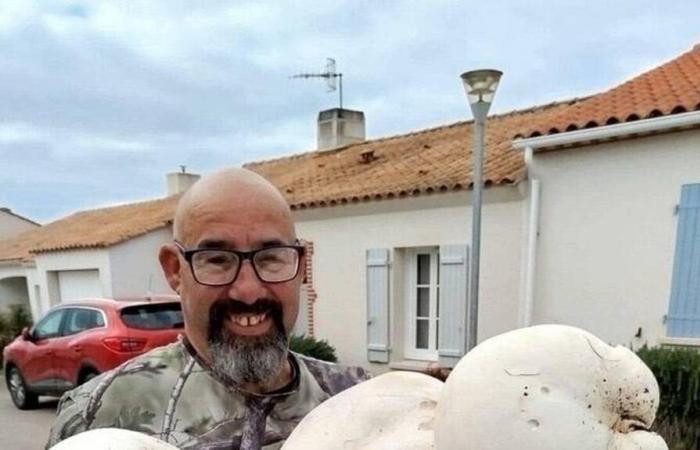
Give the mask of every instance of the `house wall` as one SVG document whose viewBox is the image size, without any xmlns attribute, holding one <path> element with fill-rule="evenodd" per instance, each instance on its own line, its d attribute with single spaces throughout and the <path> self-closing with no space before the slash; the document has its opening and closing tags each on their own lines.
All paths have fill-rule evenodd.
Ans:
<svg viewBox="0 0 700 450">
<path fill-rule="evenodd" d="M 164 243 L 172 241 L 172 232 L 170 228 L 163 228 L 129 240 L 109 248 L 109 256 L 112 278 L 112 294 L 116 297 L 125 297 L 143 295 L 149 293 L 173 293 L 166 281 L 158 261 L 158 254 L 160 246 Z"/>
<path fill-rule="evenodd" d="M 422 246 L 437 246 L 443 244 L 469 244 L 471 239 L 471 210 L 467 191 L 382 201 L 296 212 L 298 237 L 314 242 L 314 287 L 318 295 L 315 306 L 315 337 L 327 339 L 337 350 L 342 363 L 370 367 L 375 373 L 389 369 L 386 364 L 368 364 L 367 359 L 366 337 L 367 325 L 366 312 L 365 253 L 370 248 L 393 248 L 391 324 L 394 339 L 391 343 L 393 360 L 401 359 L 401 327 L 404 321 L 401 294 L 401 268 L 404 248 Z M 485 191 L 482 218 L 482 238 L 479 329 L 479 341 L 517 327 L 521 245 L 522 197 L 517 187 L 492 187 Z"/>
<path fill-rule="evenodd" d="M 37 308 L 42 315 L 52 306 L 56 305 L 61 301 L 57 273 L 61 271 L 74 270 L 97 270 L 102 291 L 101 296 L 106 297 L 112 297 L 112 281 L 109 254 L 109 249 L 90 249 L 42 253 L 35 256 L 37 282 L 35 284 L 39 286 L 40 297 L 37 303 Z"/>
<path fill-rule="evenodd" d="M 687 131 L 560 151 L 535 153 L 529 175 L 541 181 L 541 209 L 537 260 L 534 317 L 535 323 L 564 323 L 586 328 L 607 342 L 638 346 L 646 342 L 652 345 L 665 335 L 664 316 L 668 310 L 676 235 L 677 217 L 674 210 L 679 201 L 682 184 L 700 182 L 700 131 Z M 633 337 L 641 326 L 642 338 Z"/>
<path fill-rule="evenodd" d="M 21 233 L 37 227 L 38 225 L 18 217 L 5 211 L 0 210 L 0 240 L 8 239 Z"/>
</svg>

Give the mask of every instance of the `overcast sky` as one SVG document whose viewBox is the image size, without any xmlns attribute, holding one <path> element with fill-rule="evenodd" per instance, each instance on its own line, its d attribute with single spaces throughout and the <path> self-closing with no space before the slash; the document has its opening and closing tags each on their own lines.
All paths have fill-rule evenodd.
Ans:
<svg viewBox="0 0 700 450">
<path fill-rule="evenodd" d="M 1 0 L 0 5 L 0 205 L 43 223 L 82 209 L 164 196 L 166 175 L 183 164 L 196 173 L 208 173 L 218 168 L 314 149 L 317 111 L 337 106 L 337 93 L 328 93 L 322 80 L 289 79 L 298 72 L 322 72 L 327 57 L 335 58 L 344 81 L 344 106 L 366 112 L 368 138 L 382 137 L 472 118 L 458 77 L 463 71 L 483 67 L 497 68 L 505 72 L 491 112 L 501 112 L 605 90 L 700 44 L 700 0 L 553 0 L 427 1 L 155 1 L 141 0 L 123 1 Z"/>
</svg>

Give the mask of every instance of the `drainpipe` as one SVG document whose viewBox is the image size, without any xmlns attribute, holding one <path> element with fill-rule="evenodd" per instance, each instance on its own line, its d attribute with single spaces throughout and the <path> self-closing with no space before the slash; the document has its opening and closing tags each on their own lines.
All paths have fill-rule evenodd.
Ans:
<svg viewBox="0 0 700 450">
<path fill-rule="evenodd" d="M 532 320 L 534 307 L 537 243 L 539 224 L 540 195 L 541 187 L 540 180 L 533 178 L 530 181 L 529 207 L 528 214 L 527 243 L 525 267 L 525 284 L 521 320 L 521 326 L 527 327 L 532 325 Z M 530 167 L 533 156 L 533 148 L 527 147 L 524 153 L 524 160 L 530 174 Z"/>
</svg>

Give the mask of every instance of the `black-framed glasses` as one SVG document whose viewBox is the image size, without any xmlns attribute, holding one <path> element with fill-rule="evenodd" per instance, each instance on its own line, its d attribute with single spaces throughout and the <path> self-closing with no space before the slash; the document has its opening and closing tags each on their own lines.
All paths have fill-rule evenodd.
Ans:
<svg viewBox="0 0 700 450">
<path fill-rule="evenodd" d="M 300 260 L 304 253 L 304 247 L 300 245 L 281 245 L 266 247 L 246 252 L 242 251 L 222 249 L 185 249 L 179 242 L 175 241 L 176 245 L 185 259 L 189 263 L 193 277 L 198 283 L 209 286 L 222 286 L 230 284 L 236 280 L 244 260 L 250 260 L 257 277 L 262 281 L 268 283 L 282 283 L 294 279 L 298 274 L 300 266 Z"/>
</svg>

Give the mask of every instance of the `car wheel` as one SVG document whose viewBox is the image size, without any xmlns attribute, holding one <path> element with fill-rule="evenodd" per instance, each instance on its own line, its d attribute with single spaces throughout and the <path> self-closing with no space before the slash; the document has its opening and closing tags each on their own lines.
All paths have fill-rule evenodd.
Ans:
<svg viewBox="0 0 700 450">
<path fill-rule="evenodd" d="M 38 404 L 38 395 L 35 394 L 28 391 L 26 384 L 19 370 L 15 367 L 10 367 L 8 371 L 7 384 L 12 400 L 16 407 L 23 410 L 35 408 Z"/>
</svg>

